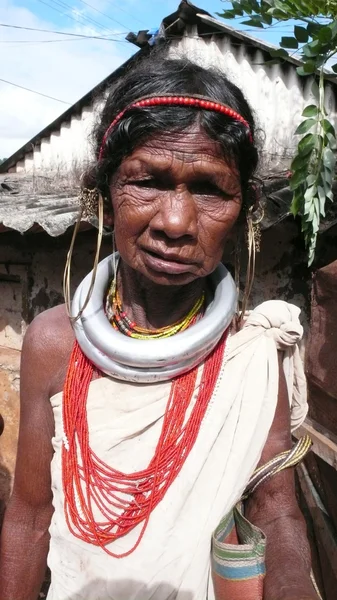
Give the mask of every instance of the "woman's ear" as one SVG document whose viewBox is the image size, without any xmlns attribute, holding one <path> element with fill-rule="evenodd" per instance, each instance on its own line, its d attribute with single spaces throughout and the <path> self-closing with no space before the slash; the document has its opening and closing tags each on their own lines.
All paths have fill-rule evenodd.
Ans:
<svg viewBox="0 0 337 600">
<path fill-rule="evenodd" d="M 103 223 L 105 227 L 113 229 L 114 225 L 114 217 L 112 203 L 109 191 L 108 194 L 104 196 L 104 212 Z"/>
<path fill-rule="evenodd" d="M 104 226 L 109 228 L 113 229 L 114 225 L 114 217 L 112 212 L 110 212 L 104 211 L 104 215 L 103 222 Z"/>
</svg>

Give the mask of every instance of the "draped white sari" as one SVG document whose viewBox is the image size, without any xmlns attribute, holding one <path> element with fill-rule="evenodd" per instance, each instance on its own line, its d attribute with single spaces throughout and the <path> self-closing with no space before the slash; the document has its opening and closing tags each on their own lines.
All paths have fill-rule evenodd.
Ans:
<svg viewBox="0 0 337 600">
<path fill-rule="evenodd" d="M 152 514 L 144 536 L 139 546 L 131 555 L 121 559 L 112 558 L 99 548 L 78 540 L 69 531 L 64 518 L 61 464 L 62 434 L 62 393 L 51 398 L 55 418 L 54 457 L 52 463 L 53 502 L 55 510 L 50 529 L 51 538 L 48 562 L 52 572 L 52 582 L 47 600 L 202 600 L 213 597 L 209 578 L 211 536 L 219 521 L 237 502 L 258 462 L 274 417 L 278 393 L 278 350 L 284 350 L 284 368 L 289 394 L 292 428 L 299 426 L 307 412 L 305 379 L 297 345 L 302 335 L 302 328 L 298 320 L 299 308 L 281 301 L 270 301 L 262 304 L 250 314 L 243 329 L 230 337 L 221 372 L 195 444 L 180 473 Z M 171 383 L 135 384 L 102 378 L 91 382 L 88 397 L 87 408 L 91 447 L 103 461 L 125 472 L 134 472 L 146 467 L 151 460 L 159 437 Z M 111 545 L 110 550 L 119 553 L 125 552 L 136 543 L 141 525 Z M 194 400 L 198 391 L 197 383 Z"/>
</svg>

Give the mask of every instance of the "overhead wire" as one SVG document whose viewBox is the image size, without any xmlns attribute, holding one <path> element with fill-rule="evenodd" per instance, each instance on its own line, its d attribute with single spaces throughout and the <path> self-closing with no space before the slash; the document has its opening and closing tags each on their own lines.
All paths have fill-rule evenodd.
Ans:
<svg viewBox="0 0 337 600">
<path fill-rule="evenodd" d="M 97 35 L 93 35 L 79 34 L 68 32 L 53 30 L 38 28 L 27 27 L 9 24 L 0 23 L 0 27 L 10 28 L 31 31 L 50 33 L 64 36 L 68 36 L 68 38 L 64 40 L 0 40 L 0 44 L 10 44 L 12 48 L 15 47 L 15 43 L 19 44 L 32 45 L 43 43 L 51 43 L 71 41 L 71 38 L 96 40 L 109 41 L 119 43 L 124 43 L 128 44 L 129 42 L 125 40 L 120 40 L 109 36 L 113 34 Z M 223 31 L 218 29 L 205 33 L 201 33 L 195 36 L 189 36 L 193 39 L 197 39 L 201 37 L 206 37 L 212 35 L 223 35 Z M 252 32 L 257 33 L 256 28 L 252 29 L 238 30 L 240 32 L 245 33 Z M 275 32 L 274 24 L 258 31 L 263 32 L 267 32 L 271 27 Z M 177 39 L 181 36 L 172 34 L 167 36 L 167 39 Z M 129 31 L 127 30 L 123 32 L 114 32 L 113 35 L 126 35 Z M 286 27 L 292 27 L 292 25 L 279 28 L 278 31 L 286 32 L 287 31 Z M 74 19 L 77 24 L 78 24 L 78 20 Z M 43 0 L 38 0 L 44 4 Z M 231 43 L 235 46 L 235 41 Z"/>
<path fill-rule="evenodd" d="M 143 25 L 145 25 L 146 28 L 147 26 L 148 25 L 143 22 L 145 21 L 140 20 L 131 13 L 123 8 L 121 8 L 118 4 L 116 5 L 115 3 L 108 0 L 105 0 L 105 3 L 110 5 L 114 8 L 124 13 L 130 17 L 134 20 Z"/>
<path fill-rule="evenodd" d="M 53 10 L 59 14 L 68 18 L 75 22 L 78 26 L 79 24 L 83 25 L 87 25 L 87 23 L 84 23 L 70 14 L 64 13 L 63 13 L 59 10 L 50 4 L 49 4 L 43 0 L 36 0 L 39 2 L 44 5 Z M 100 25 L 99 24 L 99 28 L 106 32 L 106 29 Z"/>
<path fill-rule="evenodd" d="M 0 23 L 0 27 L 12 28 L 17 29 L 31 31 L 35 31 L 47 33 L 51 33 L 61 35 L 65 35 L 75 37 L 94 39 L 98 39 L 107 40 L 111 34 L 106 34 L 106 36 L 94 36 L 82 34 L 79 34 L 68 32 L 45 29 L 36 28 L 20 26 L 16 25 Z M 114 35 L 125 35 L 129 33 L 129 30 L 128 30 L 124 32 L 114 32 L 113 36 Z"/>
<path fill-rule="evenodd" d="M 103 24 L 97 21 L 91 17 L 78 13 L 75 18 L 74 16 L 75 20 L 76 21 L 81 23 L 84 24 L 83 21 L 97 27 L 103 31 L 109 31 Z M 70 5 L 62 0 L 48 0 L 57 6 L 62 7 L 60 8 L 65 9 L 71 13 L 69 14 L 76 14 L 74 7 Z M 70 16 L 67 14 L 66 12 L 67 16 Z"/>
<path fill-rule="evenodd" d="M 72 104 L 68 102 L 48 95 L 26 87 L 4 79 L 0 78 L 0 82 L 2 82 L 10 85 L 24 90 L 44 97 L 70 106 Z"/>
<path fill-rule="evenodd" d="M 16 43 L 19 48 L 22 43 L 26 47 L 32 45 L 44 44 L 49 43 L 59 43 L 72 42 L 85 41 L 92 38 L 85 36 L 86 37 L 70 38 L 63 39 L 41 40 L 0 40 L 0 44 L 10 44 L 10 48 L 14 48 Z M 111 38 L 98 38 L 102 41 L 117 43 L 130 44 L 125 40 L 115 39 Z"/>
<path fill-rule="evenodd" d="M 111 17 L 105 13 L 94 7 L 90 4 L 84 0 L 79 0 L 81 3 L 87 6 L 96 12 L 102 15 L 113 22 L 114 22 L 123 27 L 128 27 L 119 21 Z"/>
<path fill-rule="evenodd" d="M 70 32 L 29 27 L 0 23 L 0 27 L 4 27 L 29 31 L 33 31 L 63 35 L 71 36 L 76 37 L 94 39 L 103 39 L 101 40 L 109 39 L 110 34 L 99 36 L 82 34 L 78 34 Z M 222 35 L 225 33 L 218 29 L 213 31 L 192 36 L 193 37 L 202 37 L 210 35 Z M 121 32 L 114 32 L 113 35 L 126 35 L 130 32 L 129 28 L 128 30 Z M 256 34 L 256 29 L 248 29 L 244 30 L 238 30 L 236 31 L 244 33 L 251 32 L 255 32 Z M 260 31 L 268 31 L 268 29 L 266 28 Z M 286 29 L 283 30 L 286 31 Z"/>
</svg>

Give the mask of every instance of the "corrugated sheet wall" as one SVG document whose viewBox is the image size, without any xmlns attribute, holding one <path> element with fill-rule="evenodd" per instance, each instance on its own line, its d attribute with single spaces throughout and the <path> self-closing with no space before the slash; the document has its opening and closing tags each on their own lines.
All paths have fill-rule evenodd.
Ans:
<svg viewBox="0 0 337 600">
<path fill-rule="evenodd" d="M 297 142 L 294 132 L 301 119 L 302 110 L 310 101 L 313 77 L 302 78 L 297 75 L 295 66 L 287 62 L 270 66 L 265 65 L 268 56 L 256 47 L 244 43 L 223 32 L 211 37 L 198 37 L 196 26 L 191 26 L 182 39 L 172 40 L 170 52 L 171 56 L 186 56 L 206 67 L 214 66 L 223 70 L 231 81 L 241 89 L 249 101 L 254 111 L 260 132 L 259 136 L 263 153 L 263 168 L 278 170 L 288 167 Z M 22 171 L 28 173 L 38 170 L 64 171 L 74 169 L 90 157 L 92 149 L 88 138 L 94 123 L 99 104 L 83 109 L 81 116 L 73 118 L 48 138 L 42 140 L 40 145 L 34 151 L 26 155 L 11 171 Z M 327 84 L 327 108 L 336 123 L 336 112 L 337 108 L 336 89 L 332 84 Z"/>
<path fill-rule="evenodd" d="M 288 62 L 267 66 L 265 62 L 268 56 L 259 49 L 245 44 L 226 35 L 215 35 L 211 38 L 207 37 L 202 38 L 198 37 L 196 27 L 191 27 L 182 40 L 173 41 L 170 52 L 171 56 L 186 56 L 204 66 L 220 68 L 243 92 L 253 109 L 260 132 L 261 143 L 263 147 L 264 158 L 268 166 L 278 168 L 286 167 L 298 141 L 294 132 L 301 119 L 301 115 L 305 106 L 312 100 L 311 89 L 313 78 L 309 77 L 304 78 L 297 75 L 296 67 Z M 326 90 L 326 104 L 329 113 L 337 125 L 337 88 L 328 83 Z"/>
</svg>

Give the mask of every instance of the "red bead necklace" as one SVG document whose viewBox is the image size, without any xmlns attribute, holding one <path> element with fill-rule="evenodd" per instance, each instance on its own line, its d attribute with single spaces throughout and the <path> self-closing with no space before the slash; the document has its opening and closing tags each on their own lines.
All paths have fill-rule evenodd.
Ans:
<svg viewBox="0 0 337 600">
<path fill-rule="evenodd" d="M 197 397 L 188 420 L 185 415 L 191 402 L 196 383 L 198 367 L 173 380 L 163 420 L 162 429 L 153 458 L 145 469 L 134 473 L 123 473 L 104 463 L 90 448 L 86 406 L 89 386 L 96 369 L 83 353 L 76 341 L 71 357 L 66 378 L 63 397 L 63 414 L 64 442 L 62 450 L 62 472 L 66 522 L 73 535 L 86 542 L 100 547 L 111 556 L 121 558 L 130 554 L 138 547 L 148 524 L 151 513 L 163 498 L 166 492 L 181 470 L 197 438 L 199 430 L 221 369 L 227 335 L 227 331 L 216 347 L 205 361 Z M 136 543 L 127 551 L 121 554 L 117 554 L 109 550 L 106 546 L 129 532 L 140 523 L 143 524 Z M 102 517 L 97 521 L 94 516 L 94 507 L 100 511 Z"/>
</svg>

